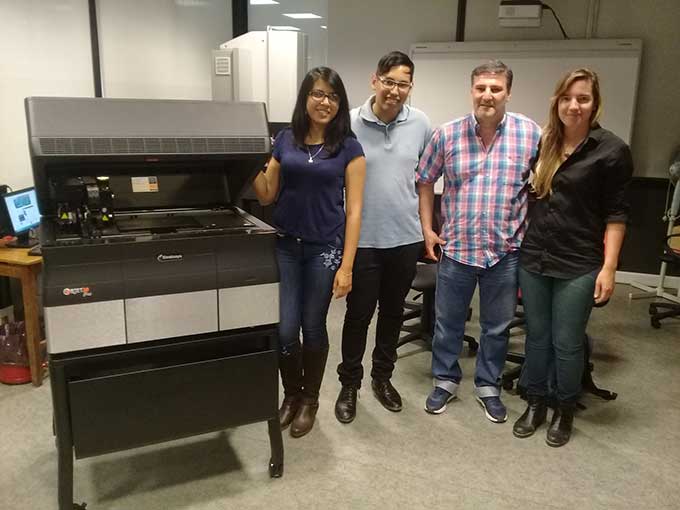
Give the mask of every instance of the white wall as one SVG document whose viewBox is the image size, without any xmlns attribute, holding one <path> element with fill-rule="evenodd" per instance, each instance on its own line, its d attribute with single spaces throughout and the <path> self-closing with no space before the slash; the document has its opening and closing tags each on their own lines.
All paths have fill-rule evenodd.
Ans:
<svg viewBox="0 0 680 510">
<path fill-rule="evenodd" d="M 362 104 L 372 91 L 369 84 L 370 74 L 375 71 L 379 58 L 389 51 L 398 50 L 408 53 L 411 44 L 422 41 L 452 41 L 455 37 L 457 0 L 330 0 L 329 5 L 328 48 L 328 66 L 336 70 L 343 79 L 352 107 Z M 418 71 L 416 67 L 414 79 L 416 88 L 418 80 Z"/>
<path fill-rule="evenodd" d="M 232 37 L 232 13 L 231 0 L 98 0 L 97 4 L 101 61 L 104 97 L 164 98 L 169 99 L 212 99 L 211 84 L 211 51 Z"/>
<path fill-rule="evenodd" d="M 600 38 L 638 38 L 643 40 L 643 54 L 632 142 L 636 176 L 667 178 L 669 158 L 680 143 L 680 102 L 674 97 L 680 78 L 680 35 L 680 0 L 546 0 L 559 17 L 570 38 L 584 38 L 588 36 L 588 15 L 592 6 L 600 6 L 590 36 Z M 329 14 L 328 65 L 336 69 L 343 78 L 353 105 L 361 103 L 370 92 L 368 78 L 381 55 L 393 49 L 407 51 L 412 43 L 450 41 L 455 39 L 457 0 L 329 0 Z M 542 40 L 561 39 L 562 35 L 552 14 L 544 10 L 542 26 L 537 28 L 505 28 L 498 25 L 498 0 L 467 0 L 465 41 Z M 418 71 L 416 67 L 415 82 L 418 87 Z"/>
<path fill-rule="evenodd" d="M 94 96 L 89 29 L 88 0 L 0 0 L 0 113 L 0 183 L 8 184 L 15 189 L 31 186 L 33 181 L 28 150 L 24 109 L 24 98 L 28 96 Z"/>
<path fill-rule="evenodd" d="M 231 37 L 231 0 L 100 0 L 98 4 L 106 91 L 110 95 L 146 97 L 210 97 L 210 49 Z M 16 188 L 32 184 L 22 98 L 31 95 L 93 96 L 87 0 L 0 0 L 0 104 L 0 181 Z M 599 16 L 592 36 L 604 38 L 642 38 L 644 46 L 632 147 L 638 176 L 667 177 L 668 160 L 674 148 L 680 144 L 680 104 L 675 96 L 680 79 L 678 26 L 680 0 L 599 0 Z M 328 5 L 328 65 L 342 74 L 353 105 L 361 104 L 370 93 L 368 80 L 380 56 L 393 49 L 408 51 L 411 43 L 449 41 L 455 38 L 457 0 L 329 0 Z M 544 12 L 543 26 L 535 29 L 508 29 L 497 26 L 498 0 L 468 0 L 465 37 L 467 41 L 541 39 L 561 39 L 561 34 L 550 13 Z M 594 0 L 551 0 L 547 1 L 558 13 L 568 34 L 574 38 L 585 38 L 588 8 Z M 414 77 L 418 87 L 418 69 Z"/>
<path fill-rule="evenodd" d="M 677 86 L 680 81 L 680 35 L 680 0 L 599 0 L 599 11 L 591 36 L 598 38 L 638 38 L 643 40 L 643 51 L 632 141 L 631 147 L 634 159 L 636 176 L 667 178 L 670 156 L 680 144 L 680 104 L 675 98 Z M 498 0 L 468 0 L 467 7 L 465 41 L 543 39 L 560 39 L 562 35 L 551 13 L 544 11 L 542 27 L 518 29 L 500 27 L 497 22 Z M 588 9 L 593 0 L 546 0 L 548 4 L 556 11 L 568 35 L 572 38 L 584 38 L 587 34 Z M 606 97 L 603 108 L 607 108 Z"/>
<path fill-rule="evenodd" d="M 104 95 L 110 97 L 211 99 L 211 65 L 210 50 L 232 37 L 231 0 L 98 0 L 97 5 Z M 28 150 L 23 99 L 28 96 L 94 96 L 88 0 L 0 0 L 0 47 L 3 56 L 0 60 L 0 183 L 9 185 L 16 189 L 32 185 L 32 175 Z"/>
<path fill-rule="evenodd" d="M 668 178 L 669 160 L 680 145 L 680 106 L 678 86 L 680 82 L 680 0 L 651 0 L 643 2 L 632 0 L 601 0 L 599 19 L 596 29 L 596 36 L 604 38 L 627 37 L 642 38 L 644 43 L 632 147 L 637 176 Z"/>
</svg>

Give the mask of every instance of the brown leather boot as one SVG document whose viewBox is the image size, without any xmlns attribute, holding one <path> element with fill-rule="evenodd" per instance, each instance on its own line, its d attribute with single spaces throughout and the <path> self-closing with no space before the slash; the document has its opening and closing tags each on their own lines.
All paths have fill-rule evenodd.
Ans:
<svg viewBox="0 0 680 510">
<path fill-rule="evenodd" d="M 284 398 L 281 406 L 279 410 L 279 419 L 281 430 L 286 429 L 292 422 L 299 408 L 301 402 L 303 382 L 302 355 L 300 345 L 288 352 L 279 354 L 279 365 L 284 391 Z"/>
<path fill-rule="evenodd" d="M 308 433 L 313 427 L 318 407 L 319 392 L 325 369 L 328 353 L 328 348 L 321 351 L 314 351 L 307 349 L 303 349 L 303 387 L 301 403 L 293 420 L 291 428 L 291 436 L 297 438 L 301 437 Z"/>
</svg>

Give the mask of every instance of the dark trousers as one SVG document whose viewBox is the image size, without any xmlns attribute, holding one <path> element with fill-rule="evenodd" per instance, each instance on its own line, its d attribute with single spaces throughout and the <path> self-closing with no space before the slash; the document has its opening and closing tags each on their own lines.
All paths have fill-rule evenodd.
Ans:
<svg viewBox="0 0 680 510">
<path fill-rule="evenodd" d="M 288 236 L 280 236 L 277 240 L 276 249 L 280 278 L 279 290 L 280 298 L 280 314 L 279 331 L 280 351 L 285 355 L 299 349 L 299 337 L 301 329 L 305 349 L 315 351 L 327 350 L 329 345 L 326 323 L 327 314 L 332 296 L 332 290 L 335 274 L 342 260 L 342 239 L 337 239 L 335 243 L 327 244 L 310 243 Z"/>
<path fill-rule="evenodd" d="M 378 313 L 375 347 L 372 354 L 372 378 L 378 380 L 390 380 L 397 357 L 396 348 L 403 319 L 403 308 L 405 299 L 415 274 L 417 260 L 422 251 L 422 242 L 387 249 L 361 248 L 357 250 L 353 271 L 352 291 L 347 298 L 347 306 L 342 335 L 342 361 L 337 369 L 341 384 L 360 386 L 363 375 L 362 360 L 365 352 L 367 340 L 367 331 L 377 305 Z"/>
<path fill-rule="evenodd" d="M 586 328 L 593 305 L 593 294 L 599 269 L 578 277 L 567 279 L 559 279 L 530 272 L 520 267 L 519 276 L 524 310 L 527 321 L 526 356 L 524 365 L 527 381 L 527 393 L 531 395 L 546 396 L 550 384 L 555 377 L 557 397 L 562 402 L 576 401 L 581 391 L 581 383 L 584 367 L 584 338 L 586 334 Z"/>
</svg>

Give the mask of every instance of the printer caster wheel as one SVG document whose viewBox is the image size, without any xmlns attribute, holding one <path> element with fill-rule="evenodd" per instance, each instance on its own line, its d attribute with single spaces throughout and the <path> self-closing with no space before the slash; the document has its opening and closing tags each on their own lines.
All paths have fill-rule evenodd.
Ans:
<svg viewBox="0 0 680 510">
<path fill-rule="evenodd" d="M 283 463 L 277 464 L 270 462 L 269 467 L 269 474 L 271 478 L 278 478 L 282 477 L 284 468 Z"/>
</svg>

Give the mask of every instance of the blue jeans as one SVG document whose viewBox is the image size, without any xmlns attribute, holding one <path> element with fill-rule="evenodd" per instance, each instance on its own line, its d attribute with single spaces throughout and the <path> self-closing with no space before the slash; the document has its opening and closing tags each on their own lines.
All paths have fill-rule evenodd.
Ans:
<svg viewBox="0 0 680 510">
<path fill-rule="evenodd" d="M 573 279 L 561 279 L 545 276 L 520 269 L 519 276 L 527 327 L 525 369 L 528 395 L 547 396 L 549 380 L 554 370 L 557 398 L 563 402 L 575 401 L 579 396 L 584 365 L 584 341 L 587 323 L 593 306 L 593 298 L 595 283 L 599 269 Z"/>
<path fill-rule="evenodd" d="M 455 395 L 463 374 L 458 361 L 462 348 L 465 325 L 469 307 L 475 288 L 479 285 L 481 338 L 477 356 L 474 382 L 477 395 L 483 397 L 500 395 L 500 378 L 505 362 L 508 344 L 508 327 L 513 318 L 517 302 L 517 285 L 518 251 L 506 254 L 496 265 L 489 268 L 480 268 L 459 263 L 445 256 L 439 262 L 435 301 L 436 319 L 432 350 L 432 369 L 435 385 Z"/>
<path fill-rule="evenodd" d="M 329 344 L 326 323 L 326 318 L 332 295 L 332 290 L 335 274 L 342 260 L 342 241 L 338 238 L 335 243 L 327 244 L 312 243 L 288 236 L 279 236 L 276 245 L 277 258 L 280 276 L 280 312 L 279 335 L 280 349 L 284 355 L 297 349 L 299 345 L 299 334 L 301 328 L 305 349 L 319 351 L 327 349 Z"/>
</svg>

